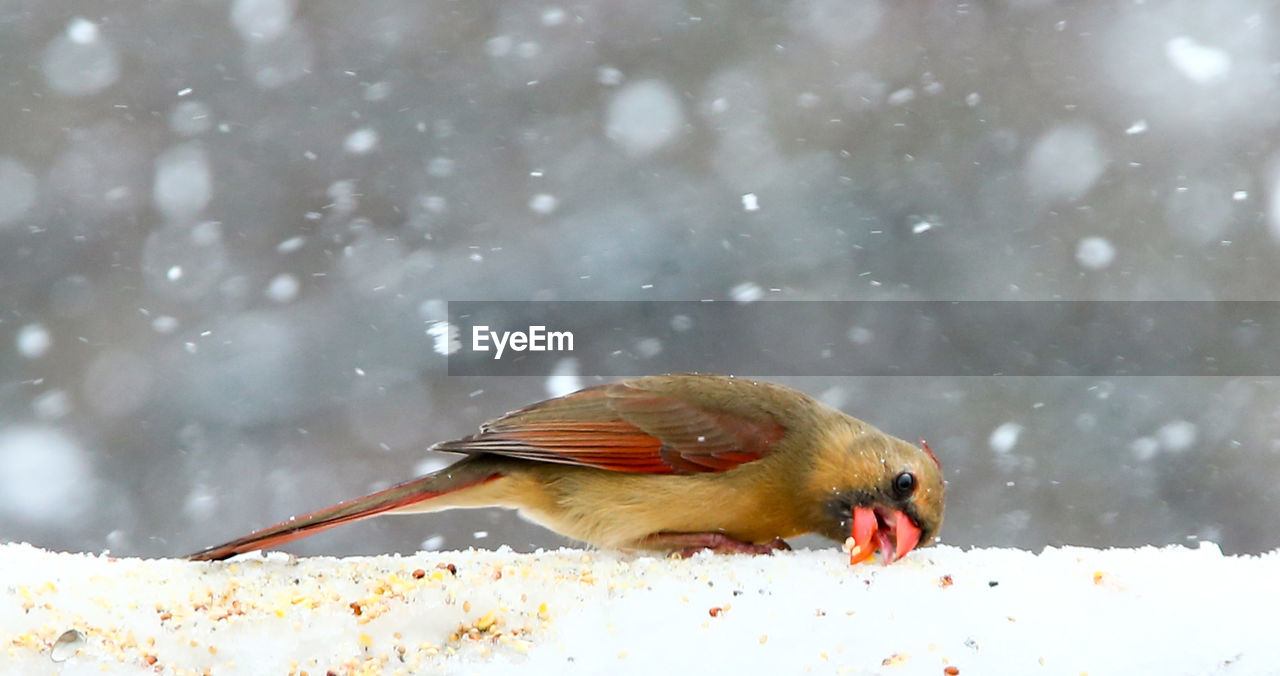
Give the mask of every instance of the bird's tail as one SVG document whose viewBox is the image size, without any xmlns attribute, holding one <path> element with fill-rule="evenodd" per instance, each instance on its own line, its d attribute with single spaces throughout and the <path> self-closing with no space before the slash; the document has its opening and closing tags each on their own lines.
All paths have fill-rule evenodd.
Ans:
<svg viewBox="0 0 1280 676">
<path fill-rule="evenodd" d="M 435 472 L 375 493 L 297 517 L 228 542 L 202 550 L 187 557 L 191 561 L 209 561 L 225 559 L 238 554 L 272 547 L 320 532 L 339 525 L 410 506 L 501 477 L 493 467 L 477 459 L 468 458 Z"/>
</svg>

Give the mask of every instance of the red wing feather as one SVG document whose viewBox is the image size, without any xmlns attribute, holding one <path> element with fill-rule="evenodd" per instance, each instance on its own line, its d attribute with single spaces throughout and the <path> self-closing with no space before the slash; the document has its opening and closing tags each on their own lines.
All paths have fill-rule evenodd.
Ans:
<svg viewBox="0 0 1280 676">
<path fill-rule="evenodd" d="M 689 390 L 662 386 L 670 381 L 659 377 L 638 379 L 594 387 L 527 407 L 483 425 L 481 433 L 456 441 L 437 444 L 434 449 L 472 454 L 486 453 L 538 461 L 581 465 L 623 472 L 662 474 L 720 472 L 763 457 L 786 432 L 769 414 L 758 420 L 726 411 L 709 399 Z M 726 379 L 708 380 L 711 389 L 738 386 Z"/>
</svg>

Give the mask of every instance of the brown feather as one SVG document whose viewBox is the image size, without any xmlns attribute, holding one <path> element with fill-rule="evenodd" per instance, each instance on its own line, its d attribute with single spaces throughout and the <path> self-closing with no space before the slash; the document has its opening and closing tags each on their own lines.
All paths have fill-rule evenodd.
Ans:
<svg viewBox="0 0 1280 676">
<path fill-rule="evenodd" d="M 771 414 L 755 419 L 724 409 L 715 399 L 697 391 L 663 386 L 667 380 L 648 378 L 596 386 L 522 409 L 482 425 L 480 434 L 436 445 L 433 449 L 468 454 L 486 453 L 524 459 L 583 466 L 629 473 L 682 474 L 726 471 L 767 456 L 786 431 Z"/>
</svg>

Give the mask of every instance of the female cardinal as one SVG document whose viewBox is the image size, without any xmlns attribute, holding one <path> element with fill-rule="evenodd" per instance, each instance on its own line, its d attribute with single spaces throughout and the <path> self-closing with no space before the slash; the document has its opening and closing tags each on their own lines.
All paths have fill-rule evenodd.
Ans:
<svg viewBox="0 0 1280 676">
<path fill-rule="evenodd" d="M 691 553 L 705 548 L 719 552 L 763 553 L 789 548 L 783 538 L 813 532 L 852 545 L 851 562 L 867 559 L 878 549 L 886 564 L 904 556 L 920 542 L 932 543 L 943 520 L 945 489 L 938 460 L 923 441 L 920 449 L 785 386 L 723 376 L 689 374 L 641 377 L 593 387 L 526 407 L 481 425 L 481 433 L 431 447 L 468 456 L 453 465 L 385 490 L 305 515 L 194 554 L 191 560 L 215 560 L 288 542 L 348 522 L 387 512 L 407 513 L 490 506 L 508 507 L 561 534 L 601 547 Z"/>
</svg>

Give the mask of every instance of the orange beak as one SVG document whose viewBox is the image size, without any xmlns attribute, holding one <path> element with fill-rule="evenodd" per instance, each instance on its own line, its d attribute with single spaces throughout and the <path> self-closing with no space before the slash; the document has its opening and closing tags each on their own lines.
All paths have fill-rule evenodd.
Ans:
<svg viewBox="0 0 1280 676">
<path fill-rule="evenodd" d="M 853 547 L 850 553 L 850 565 L 869 559 L 879 549 L 883 563 L 887 565 L 903 557 L 917 545 L 921 534 L 920 530 L 905 513 L 878 506 L 874 507 L 854 507 L 852 530 Z"/>
</svg>

